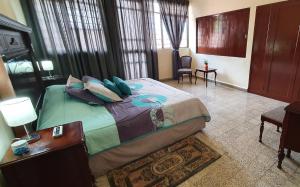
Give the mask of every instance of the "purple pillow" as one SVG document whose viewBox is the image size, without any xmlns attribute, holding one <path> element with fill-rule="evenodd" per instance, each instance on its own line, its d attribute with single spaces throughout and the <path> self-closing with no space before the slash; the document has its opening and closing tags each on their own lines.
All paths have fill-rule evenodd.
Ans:
<svg viewBox="0 0 300 187">
<path fill-rule="evenodd" d="M 69 95 L 79 99 L 89 104 L 94 105 L 104 105 L 104 102 L 91 93 L 87 90 L 84 90 L 83 88 L 68 86 L 66 86 L 66 91 Z"/>
</svg>

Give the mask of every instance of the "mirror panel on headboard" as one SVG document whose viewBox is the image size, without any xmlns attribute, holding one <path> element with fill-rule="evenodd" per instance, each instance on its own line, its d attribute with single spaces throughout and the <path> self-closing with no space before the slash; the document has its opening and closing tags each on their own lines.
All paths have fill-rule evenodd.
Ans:
<svg viewBox="0 0 300 187">
<path fill-rule="evenodd" d="M 17 97 L 30 97 L 32 102 L 34 106 L 36 106 L 38 102 L 38 100 L 41 94 L 41 89 L 39 81 L 35 75 L 32 59 L 30 55 L 31 54 L 23 54 L 25 55 L 18 56 L 9 60 L 5 60 L 3 61 L 5 69 L 8 74 Z"/>
<path fill-rule="evenodd" d="M 30 38 L 31 28 L 17 22 L 0 14 L 0 74 L 1 81 L 0 92 L 0 98 L 1 100 L 12 97 L 20 97 L 25 96 L 31 98 L 33 104 L 38 111 L 38 105 L 44 89 L 43 88 L 42 81 L 38 64 L 33 51 Z M 16 136 L 18 137 L 24 134 L 23 127 L 19 128 L 15 128 L 13 129 Z M 4 83 L 2 86 L 2 82 Z"/>
</svg>

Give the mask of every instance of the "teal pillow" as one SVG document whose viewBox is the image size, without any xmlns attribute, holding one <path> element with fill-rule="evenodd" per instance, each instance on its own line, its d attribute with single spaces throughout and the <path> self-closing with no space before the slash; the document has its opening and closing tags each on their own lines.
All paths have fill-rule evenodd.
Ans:
<svg viewBox="0 0 300 187">
<path fill-rule="evenodd" d="M 120 90 L 116 85 L 116 84 L 107 79 L 104 79 L 103 82 L 105 87 L 119 95 L 121 97 L 122 96 L 122 92 Z"/>
<path fill-rule="evenodd" d="M 129 86 L 125 81 L 118 77 L 114 76 L 113 77 L 113 81 L 116 85 L 121 91 L 122 93 L 126 95 L 131 95 L 131 93 L 132 95 L 131 90 Z"/>
<path fill-rule="evenodd" d="M 69 87 L 79 89 L 84 89 L 84 85 L 83 82 L 73 82 L 75 83 L 70 83 Z"/>
</svg>

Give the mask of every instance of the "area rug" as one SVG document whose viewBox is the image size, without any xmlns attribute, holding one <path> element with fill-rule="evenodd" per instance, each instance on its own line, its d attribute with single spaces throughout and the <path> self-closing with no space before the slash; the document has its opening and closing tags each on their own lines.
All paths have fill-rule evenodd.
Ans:
<svg viewBox="0 0 300 187">
<path fill-rule="evenodd" d="M 150 154 L 142 158 L 125 165 L 121 167 L 108 172 L 107 176 L 110 184 L 113 187 L 127 187 L 160 186 L 176 186 L 203 169 L 213 162 L 217 160 L 221 155 L 203 143 L 193 135 L 184 139 Z"/>
</svg>

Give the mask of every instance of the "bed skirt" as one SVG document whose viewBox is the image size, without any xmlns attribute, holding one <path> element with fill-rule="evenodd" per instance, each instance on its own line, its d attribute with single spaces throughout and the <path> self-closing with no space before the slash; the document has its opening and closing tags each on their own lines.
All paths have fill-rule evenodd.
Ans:
<svg viewBox="0 0 300 187">
<path fill-rule="evenodd" d="M 201 130 L 205 127 L 205 122 L 201 119 L 194 119 L 179 125 L 175 126 L 171 128 L 162 130 L 158 132 L 154 133 L 137 140 L 128 142 L 117 147 L 94 155 L 90 157 L 89 162 L 90 167 L 94 177 L 98 177 L 104 175 L 109 171 L 130 162 L 142 157 L 161 148 L 176 142 L 177 141 L 195 133 Z"/>
</svg>

